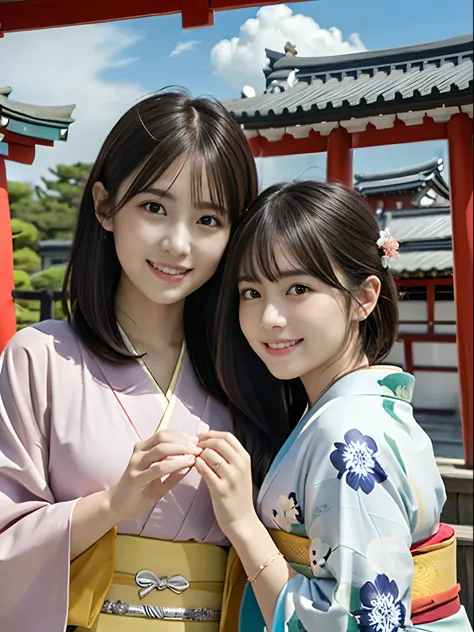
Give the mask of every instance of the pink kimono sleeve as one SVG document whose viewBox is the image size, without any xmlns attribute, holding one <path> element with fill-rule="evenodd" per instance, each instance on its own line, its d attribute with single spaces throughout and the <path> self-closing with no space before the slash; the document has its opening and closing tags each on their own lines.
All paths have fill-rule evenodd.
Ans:
<svg viewBox="0 0 474 632">
<path fill-rule="evenodd" d="M 33 328 L 28 328 L 15 335 L 0 358 L 0 630 L 7 632 L 64 632 L 67 620 L 70 553 L 69 554 L 71 515 L 76 500 L 57 503 L 48 484 L 50 404 L 50 394 L 54 384 L 51 378 L 51 363 L 55 357 L 47 335 Z"/>
</svg>

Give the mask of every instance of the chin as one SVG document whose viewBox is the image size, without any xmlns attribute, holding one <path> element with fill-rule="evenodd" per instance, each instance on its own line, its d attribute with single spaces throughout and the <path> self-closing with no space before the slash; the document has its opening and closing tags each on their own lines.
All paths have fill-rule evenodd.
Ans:
<svg viewBox="0 0 474 632">
<path fill-rule="evenodd" d="M 283 362 L 282 365 L 278 366 L 273 365 L 273 366 L 266 364 L 268 369 L 273 376 L 278 379 L 283 381 L 290 380 L 301 377 L 301 371 L 283 365 Z"/>
</svg>

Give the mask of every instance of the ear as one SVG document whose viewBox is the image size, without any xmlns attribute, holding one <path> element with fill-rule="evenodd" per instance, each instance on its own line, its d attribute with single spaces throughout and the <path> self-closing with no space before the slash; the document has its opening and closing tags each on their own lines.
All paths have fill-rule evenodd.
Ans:
<svg viewBox="0 0 474 632">
<path fill-rule="evenodd" d="M 109 198 L 108 193 L 102 182 L 98 181 L 93 184 L 92 191 L 92 195 L 94 203 L 96 217 L 104 230 L 111 232 L 113 232 L 113 223 L 112 218 L 109 217 L 106 211 L 109 203 Z"/>
<path fill-rule="evenodd" d="M 381 281 L 377 276 L 371 275 L 360 286 L 357 293 L 357 300 L 353 314 L 355 319 L 353 320 L 362 321 L 368 318 L 375 308 L 380 294 L 381 286 Z"/>
</svg>

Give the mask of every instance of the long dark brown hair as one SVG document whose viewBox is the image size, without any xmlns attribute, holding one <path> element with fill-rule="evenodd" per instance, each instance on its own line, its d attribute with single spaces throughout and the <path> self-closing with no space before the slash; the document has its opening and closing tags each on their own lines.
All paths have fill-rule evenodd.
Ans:
<svg viewBox="0 0 474 632">
<path fill-rule="evenodd" d="M 192 98 L 186 91 L 179 90 L 158 93 L 143 100 L 128 110 L 115 125 L 105 140 L 87 181 L 79 210 L 77 227 L 66 272 L 63 290 L 63 309 L 83 342 L 94 354 L 109 361 L 128 362 L 134 359 L 126 349 L 118 328 L 115 307 L 115 297 L 121 273 L 121 267 L 116 253 L 113 236 L 103 229 L 96 216 L 92 192 L 94 183 L 101 182 L 107 191 L 110 203 L 106 211 L 107 216 L 113 216 L 132 198 L 159 178 L 176 159 L 184 158 L 191 163 L 193 188 L 192 195 L 197 206 L 201 193 L 202 168 L 205 167 L 212 202 L 226 209 L 233 231 L 245 210 L 257 194 L 257 177 L 255 163 L 245 136 L 228 111 L 219 102 L 206 98 Z M 222 263 L 212 278 L 185 300 L 184 327 L 188 353 L 198 376 L 204 386 L 219 397 L 220 393 L 212 361 L 211 336 L 219 283 L 222 272 Z M 134 179 L 121 199 L 116 199 L 119 186 L 134 173 Z"/>
<path fill-rule="evenodd" d="M 382 251 L 378 248 L 379 228 L 373 212 L 358 194 L 340 185 L 310 181 L 301 181 L 275 185 L 262 192 L 249 209 L 234 236 L 226 263 L 218 309 L 219 318 L 216 347 L 216 363 L 219 379 L 232 404 L 242 411 L 246 417 L 236 427 L 237 436 L 252 455 L 254 478 L 261 482 L 272 459 L 301 415 L 308 402 L 300 380 L 282 381 L 275 379 L 247 342 L 239 326 L 239 309 L 238 276 L 243 275 L 257 281 L 264 278 L 272 282 L 280 280 L 281 272 L 277 264 L 275 252 L 279 249 L 309 275 L 342 292 L 346 298 L 348 309 L 356 298 L 357 290 L 369 276 L 374 275 L 381 280 L 381 291 L 376 307 L 368 317 L 360 322 L 359 351 L 367 357 L 370 364 L 381 362 L 388 354 L 396 339 L 398 327 L 398 307 L 396 286 L 390 271 L 382 266 Z M 336 270 L 343 274 L 343 283 L 336 274 Z"/>
</svg>

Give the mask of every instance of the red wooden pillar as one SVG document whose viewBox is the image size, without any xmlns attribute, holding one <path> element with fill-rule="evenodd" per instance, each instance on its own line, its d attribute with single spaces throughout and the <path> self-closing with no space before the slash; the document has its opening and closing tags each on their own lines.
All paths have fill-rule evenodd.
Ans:
<svg viewBox="0 0 474 632">
<path fill-rule="evenodd" d="M 454 288 L 456 309 L 458 365 L 461 395 L 461 413 L 465 462 L 467 467 L 473 468 L 473 432 L 474 418 L 473 395 L 473 229 L 473 151 L 472 122 L 466 114 L 455 114 L 447 124 L 450 171 L 450 189 L 453 243 L 454 271 Z"/>
<path fill-rule="evenodd" d="M 339 126 L 331 131 L 328 139 L 327 152 L 327 182 L 338 182 L 351 189 L 353 188 L 353 169 L 352 140 L 351 136 L 345 128 Z"/>
<path fill-rule="evenodd" d="M 0 155 L 0 353 L 16 330 L 16 319 L 12 291 L 14 287 L 13 276 L 13 258 L 12 237 L 7 187 L 6 171 L 4 158 Z"/>
</svg>

